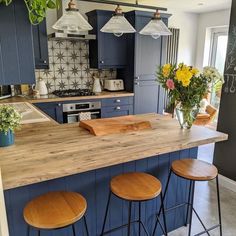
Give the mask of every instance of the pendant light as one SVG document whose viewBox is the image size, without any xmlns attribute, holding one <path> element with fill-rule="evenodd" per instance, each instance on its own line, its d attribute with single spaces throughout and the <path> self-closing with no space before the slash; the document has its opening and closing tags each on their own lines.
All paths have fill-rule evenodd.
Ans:
<svg viewBox="0 0 236 236">
<path fill-rule="evenodd" d="M 118 4 L 117 7 L 115 10 L 115 12 L 111 19 L 105 24 L 101 30 L 101 32 L 108 33 L 112 33 L 116 36 L 119 37 L 123 35 L 125 33 L 135 33 L 136 31 L 133 27 L 124 16 L 122 10 Z"/>
<path fill-rule="evenodd" d="M 84 18 L 76 7 L 76 4 L 72 1 L 74 0 L 70 0 L 68 7 L 62 17 L 52 26 L 53 28 L 54 29 L 63 31 L 66 33 L 78 33 L 86 31 L 92 30 L 93 28 Z"/>
<path fill-rule="evenodd" d="M 153 37 L 154 39 L 158 39 L 161 36 L 165 36 L 172 35 L 171 31 L 168 28 L 165 24 L 161 19 L 160 13 L 159 13 L 157 9 L 155 13 L 154 12 L 154 17 L 152 19 L 139 33 L 143 35 L 149 35 Z"/>
</svg>

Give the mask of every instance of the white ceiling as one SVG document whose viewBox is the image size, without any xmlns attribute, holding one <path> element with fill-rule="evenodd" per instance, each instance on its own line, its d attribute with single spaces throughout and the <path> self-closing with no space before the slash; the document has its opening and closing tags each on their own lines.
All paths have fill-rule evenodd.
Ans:
<svg viewBox="0 0 236 236">
<path fill-rule="evenodd" d="M 214 11 L 225 9 L 230 9 L 232 0 L 138 0 L 139 4 L 148 5 L 160 6 L 163 7 L 181 10 L 188 12 L 200 13 Z M 135 3 L 135 0 L 131 0 L 127 1 L 128 0 L 123 0 L 121 1 L 126 2 Z M 116 1 L 120 1 L 122 0 L 118 0 Z"/>
</svg>

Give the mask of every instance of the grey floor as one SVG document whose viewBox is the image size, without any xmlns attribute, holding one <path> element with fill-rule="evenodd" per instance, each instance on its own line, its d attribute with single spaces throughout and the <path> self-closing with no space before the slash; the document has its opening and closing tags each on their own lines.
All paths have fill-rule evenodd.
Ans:
<svg viewBox="0 0 236 236">
<path fill-rule="evenodd" d="M 207 228 L 217 224 L 218 220 L 217 201 L 215 187 L 215 182 L 213 181 L 209 183 L 206 182 L 196 183 L 196 187 L 194 203 L 195 208 L 206 224 Z M 223 223 L 223 236 L 236 236 L 236 193 L 229 190 L 221 186 L 220 188 L 221 196 L 222 219 Z M 199 147 L 199 153 L 198 158 L 210 162 L 212 162 L 213 155 L 214 145 L 207 145 Z M 193 218 L 193 226 L 192 235 L 201 232 L 203 229 L 200 224 L 197 220 L 195 216 Z M 183 236 L 188 235 L 187 232 L 188 232 L 186 226 L 168 234 L 171 236 Z M 216 229 L 212 231 L 210 233 L 211 236 L 220 236 L 219 231 L 220 230 Z M 205 236 L 206 234 L 202 234 Z"/>
</svg>

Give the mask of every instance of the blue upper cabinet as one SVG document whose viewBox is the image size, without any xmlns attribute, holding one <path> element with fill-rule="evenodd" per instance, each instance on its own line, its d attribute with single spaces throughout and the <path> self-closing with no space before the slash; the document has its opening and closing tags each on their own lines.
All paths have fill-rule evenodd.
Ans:
<svg viewBox="0 0 236 236">
<path fill-rule="evenodd" d="M 103 69 L 106 68 L 124 68 L 127 63 L 127 41 L 126 35 L 120 36 L 122 37 L 117 37 L 112 34 L 108 33 L 102 33 L 100 30 L 109 20 L 114 12 L 110 11 L 99 10 L 95 10 L 88 13 L 87 14 L 89 22 L 93 27 L 93 30 L 89 33 L 95 34 L 97 38 L 96 40 L 89 40 L 89 51 L 90 67 L 93 68 Z"/>
<path fill-rule="evenodd" d="M 34 26 L 33 27 L 33 38 L 34 50 L 35 64 L 35 68 L 38 69 L 49 69 L 49 65 L 48 46 L 48 41 L 46 24 L 46 20 L 43 21 L 43 22 L 38 25 Z"/>
<path fill-rule="evenodd" d="M 15 0 L 8 6 L 3 5 L 5 4 L 1 4 L 0 9 L 0 85 L 28 84 L 32 84 L 35 83 L 34 60 L 33 46 L 32 35 L 32 27 L 29 21 L 28 16 L 28 12 L 23 0 Z"/>
</svg>

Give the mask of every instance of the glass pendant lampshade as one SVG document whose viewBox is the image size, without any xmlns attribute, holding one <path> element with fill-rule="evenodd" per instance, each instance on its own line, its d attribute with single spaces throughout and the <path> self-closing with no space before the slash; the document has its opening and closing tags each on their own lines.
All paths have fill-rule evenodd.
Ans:
<svg viewBox="0 0 236 236">
<path fill-rule="evenodd" d="M 85 19 L 81 14 L 77 8 L 75 3 L 73 3 L 73 0 L 70 0 L 68 7 L 62 17 L 52 26 L 53 28 L 54 29 L 63 31 L 66 33 L 78 33 L 91 30 L 93 29 L 92 27 Z"/>
<path fill-rule="evenodd" d="M 171 31 L 168 28 L 165 24 L 161 19 L 160 14 L 157 10 L 152 19 L 139 33 L 143 35 L 149 35 L 153 37 L 154 39 L 158 39 L 161 36 L 165 36 L 172 35 Z"/>
<path fill-rule="evenodd" d="M 119 37 L 123 35 L 125 33 L 135 33 L 136 31 L 133 27 L 124 16 L 122 12 L 122 10 L 119 5 L 118 5 L 113 16 L 112 17 L 103 27 L 101 30 L 101 32 L 108 33 L 112 33 L 116 36 Z"/>
</svg>

